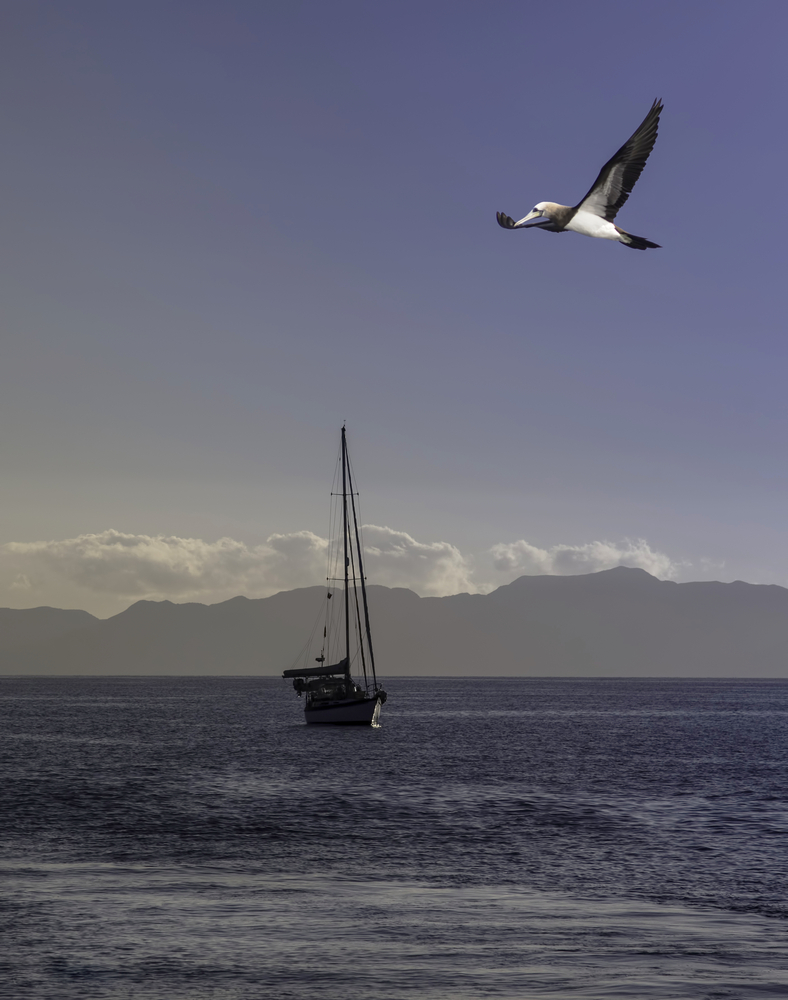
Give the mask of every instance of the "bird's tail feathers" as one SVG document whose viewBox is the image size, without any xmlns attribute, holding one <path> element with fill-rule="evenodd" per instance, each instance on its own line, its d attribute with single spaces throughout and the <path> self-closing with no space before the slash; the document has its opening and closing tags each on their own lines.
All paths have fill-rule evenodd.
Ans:
<svg viewBox="0 0 788 1000">
<path fill-rule="evenodd" d="M 661 248 L 659 245 L 644 238 L 633 235 L 615 226 L 617 231 L 622 238 L 621 242 L 626 245 L 634 249 L 643 250 L 649 248 Z"/>
</svg>

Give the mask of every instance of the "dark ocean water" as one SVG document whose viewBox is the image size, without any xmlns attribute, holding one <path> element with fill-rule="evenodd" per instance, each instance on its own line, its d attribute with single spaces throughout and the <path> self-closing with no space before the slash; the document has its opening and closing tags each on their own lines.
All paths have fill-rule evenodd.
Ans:
<svg viewBox="0 0 788 1000">
<path fill-rule="evenodd" d="M 246 998 L 483 998 L 709 998 L 788 998 L 788 682 L 477 679 L 392 679 L 380 729 L 305 727 L 300 703 L 286 683 L 272 679 L 0 678 L 1 825 L 0 996 L 18 998 L 141 998 L 179 1000 Z"/>
</svg>

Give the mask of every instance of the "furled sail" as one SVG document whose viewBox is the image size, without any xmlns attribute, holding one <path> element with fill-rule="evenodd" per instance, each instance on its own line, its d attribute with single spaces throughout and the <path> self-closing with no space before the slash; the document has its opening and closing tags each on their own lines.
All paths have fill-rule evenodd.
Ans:
<svg viewBox="0 0 788 1000">
<path fill-rule="evenodd" d="M 348 658 L 345 658 L 333 665 L 285 670 L 282 675 L 284 678 L 297 677 L 306 677 L 323 676 L 349 673 L 348 662 Z"/>
</svg>

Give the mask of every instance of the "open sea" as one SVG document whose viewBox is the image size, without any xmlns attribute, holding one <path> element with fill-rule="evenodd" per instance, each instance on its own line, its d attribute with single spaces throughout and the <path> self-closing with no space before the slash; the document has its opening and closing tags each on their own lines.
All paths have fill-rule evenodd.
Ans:
<svg viewBox="0 0 788 1000">
<path fill-rule="evenodd" d="M 0 877 L 0 996 L 17 1000 L 223 1000 L 255 998 L 474 1000 L 480 998 L 596 1000 L 788 998 L 788 682 L 392 678 L 380 728 L 305 727 L 301 703 L 287 682 L 268 678 L 0 678 Z"/>
</svg>

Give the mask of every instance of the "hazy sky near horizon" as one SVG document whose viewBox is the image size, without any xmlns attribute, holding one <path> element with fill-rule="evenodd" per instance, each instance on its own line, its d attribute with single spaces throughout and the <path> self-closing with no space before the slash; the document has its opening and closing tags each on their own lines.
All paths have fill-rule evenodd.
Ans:
<svg viewBox="0 0 788 1000">
<path fill-rule="evenodd" d="M 5 126 L 2 249 L 2 434 L 0 606 L 77 606 L 106 616 L 143 596 L 211 601 L 320 581 L 339 428 L 346 419 L 371 547 L 370 579 L 432 593 L 491 588 L 526 572 L 581 572 L 626 562 L 675 579 L 737 579 L 788 586 L 785 201 L 788 6 L 780 2 L 324 3 L 7 1 L 0 6 L 0 98 Z M 656 148 L 617 223 L 664 246 L 644 253 L 574 235 L 502 231 L 495 210 L 521 217 L 540 199 L 575 203 L 659 95 L 666 104 Z"/>
</svg>

